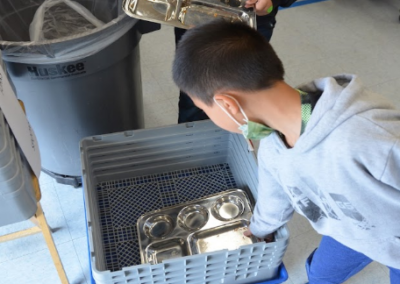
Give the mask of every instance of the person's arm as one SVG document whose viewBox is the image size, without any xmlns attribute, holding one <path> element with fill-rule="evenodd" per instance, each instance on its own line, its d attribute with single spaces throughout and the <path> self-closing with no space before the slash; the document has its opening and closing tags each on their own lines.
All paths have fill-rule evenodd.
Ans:
<svg viewBox="0 0 400 284">
<path fill-rule="evenodd" d="M 298 0 L 279 0 L 279 6 L 284 7 L 288 7 L 292 5 L 293 3 L 297 1 Z"/>
<path fill-rule="evenodd" d="M 259 175 L 258 196 L 257 201 L 250 224 L 250 232 L 245 233 L 246 237 L 252 234 L 263 239 L 269 234 L 275 232 L 280 227 L 289 221 L 293 214 L 294 210 L 289 197 L 268 170 L 260 158 L 259 165 Z"/>
<path fill-rule="evenodd" d="M 280 7 L 278 6 L 284 7 L 288 7 L 292 5 L 297 0 L 247 0 L 246 3 L 246 8 L 254 7 L 255 6 L 256 13 L 258 16 L 262 16 L 270 14 L 272 11 L 276 10 Z"/>
<path fill-rule="evenodd" d="M 262 16 L 270 14 L 273 10 L 275 6 L 273 5 L 273 1 L 271 0 L 247 0 L 246 3 L 246 8 L 255 7 L 256 14 L 259 16 Z"/>
</svg>

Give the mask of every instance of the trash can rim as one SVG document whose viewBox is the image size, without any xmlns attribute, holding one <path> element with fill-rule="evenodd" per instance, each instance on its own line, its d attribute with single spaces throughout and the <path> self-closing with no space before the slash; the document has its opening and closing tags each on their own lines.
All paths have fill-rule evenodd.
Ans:
<svg viewBox="0 0 400 284">
<path fill-rule="evenodd" d="M 69 41 L 74 40 L 88 36 L 103 30 L 105 30 L 122 21 L 123 20 L 127 19 L 136 20 L 132 18 L 125 14 L 122 14 L 105 24 L 104 26 L 100 27 L 90 30 L 90 32 L 81 33 L 76 35 L 63 37 L 58 39 L 46 40 L 36 42 L 28 41 L 14 41 L 0 40 L 0 50 L 4 47 L 8 47 L 17 46 L 21 47 L 24 46 L 37 46 L 50 45 Z"/>
</svg>

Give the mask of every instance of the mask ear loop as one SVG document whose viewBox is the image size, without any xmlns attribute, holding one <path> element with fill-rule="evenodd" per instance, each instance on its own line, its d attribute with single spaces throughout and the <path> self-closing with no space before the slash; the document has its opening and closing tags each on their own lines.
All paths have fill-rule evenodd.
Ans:
<svg viewBox="0 0 400 284">
<path fill-rule="evenodd" d="M 230 117 L 239 127 L 239 128 L 242 126 L 222 105 L 217 101 L 215 97 L 213 99 L 216 104 L 220 107 L 222 111 Z M 238 101 L 233 97 L 229 95 L 225 95 L 228 97 L 234 100 L 237 104 L 244 118 L 243 120 L 247 123 L 248 123 L 248 118 Z M 248 150 L 252 152 L 254 152 L 254 147 L 251 140 L 246 138 L 245 139 L 248 145 Z"/>
</svg>

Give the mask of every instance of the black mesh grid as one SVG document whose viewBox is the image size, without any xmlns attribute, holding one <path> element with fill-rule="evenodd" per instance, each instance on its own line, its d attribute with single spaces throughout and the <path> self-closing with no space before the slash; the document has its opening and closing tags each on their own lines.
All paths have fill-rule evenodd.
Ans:
<svg viewBox="0 0 400 284">
<path fill-rule="evenodd" d="M 114 181 L 100 183 L 97 188 L 102 234 L 104 245 L 104 251 L 106 267 L 107 270 L 116 271 L 128 266 L 137 265 L 141 263 L 136 228 L 136 224 L 139 217 L 145 213 L 165 207 L 174 205 L 189 201 L 230 189 L 236 188 L 236 183 L 227 163 L 216 165 L 177 171 L 167 173 Z"/>
</svg>

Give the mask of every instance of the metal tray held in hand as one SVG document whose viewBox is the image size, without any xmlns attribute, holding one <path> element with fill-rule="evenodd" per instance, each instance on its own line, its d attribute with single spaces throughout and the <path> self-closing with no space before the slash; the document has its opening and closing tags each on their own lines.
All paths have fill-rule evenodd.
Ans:
<svg viewBox="0 0 400 284">
<path fill-rule="evenodd" d="M 231 22 L 242 22 L 256 29 L 256 15 L 253 8 L 245 8 L 245 0 L 124 0 L 123 5 L 123 9 L 127 15 L 135 18 L 163 24 L 168 24 L 177 27 L 187 29 L 217 19 L 222 19 Z"/>
<path fill-rule="evenodd" d="M 231 250 L 237 249 L 241 246 L 258 242 L 257 238 L 253 237 L 249 238 L 244 236 L 243 233 L 248 226 L 252 213 L 251 204 L 246 193 L 242 190 L 236 189 L 223 192 L 217 195 L 207 197 L 187 203 L 166 208 L 147 213 L 139 218 L 137 225 L 139 235 L 139 239 L 142 263 L 149 263 L 154 264 L 161 263 L 163 260 L 226 249 Z"/>
</svg>

